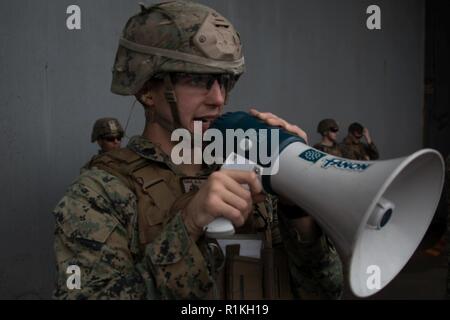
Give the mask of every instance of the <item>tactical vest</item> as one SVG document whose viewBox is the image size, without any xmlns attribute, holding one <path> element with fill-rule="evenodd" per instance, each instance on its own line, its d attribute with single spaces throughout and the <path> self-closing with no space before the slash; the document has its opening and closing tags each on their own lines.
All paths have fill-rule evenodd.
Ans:
<svg viewBox="0 0 450 320">
<path fill-rule="evenodd" d="M 140 245 L 142 250 L 160 234 L 165 224 L 180 210 L 184 208 L 197 191 L 196 187 L 189 191 L 183 189 L 180 176 L 178 176 L 164 164 L 144 158 L 127 148 L 122 148 L 95 157 L 89 165 L 105 171 L 116 177 L 136 195 Z M 265 244 L 260 259 L 239 256 L 239 245 L 231 245 L 226 248 L 226 257 L 217 278 L 218 293 L 208 298 L 234 299 L 274 299 L 278 298 L 287 299 L 292 297 L 290 286 L 287 257 L 282 248 L 273 248 L 270 227 L 271 218 L 264 204 L 257 204 L 256 209 L 267 228 L 262 229 L 259 223 L 248 223 L 242 228 L 237 230 L 237 233 L 260 233 Z M 219 248 L 215 240 L 209 240 L 215 248 Z M 215 251 L 215 256 L 219 255 Z"/>
</svg>

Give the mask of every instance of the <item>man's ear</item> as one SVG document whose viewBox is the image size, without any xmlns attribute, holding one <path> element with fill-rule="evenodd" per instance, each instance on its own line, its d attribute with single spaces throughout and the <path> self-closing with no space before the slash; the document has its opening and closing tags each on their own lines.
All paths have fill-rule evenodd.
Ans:
<svg viewBox="0 0 450 320">
<path fill-rule="evenodd" d="M 142 90 L 136 94 L 136 98 L 145 108 L 154 107 L 154 105 L 155 105 L 153 96 L 154 92 L 151 91 L 153 90 L 144 89 L 146 90 Z"/>
</svg>

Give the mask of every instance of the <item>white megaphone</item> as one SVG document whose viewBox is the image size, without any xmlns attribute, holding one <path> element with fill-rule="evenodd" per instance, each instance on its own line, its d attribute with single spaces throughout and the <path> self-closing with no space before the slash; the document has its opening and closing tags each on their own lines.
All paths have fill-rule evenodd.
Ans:
<svg viewBox="0 0 450 320">
<path fill-rule="evenodd" d="M 280 129 L 278 152 L 270 166 L 277 169 L 276 174 L 262 176 L 263 185 L 265 190 L 288 199 L 311 214 L 333 242 L 345 266 L 351 290 L 357 297 L 366 297 L 374 294 L 383 288 L 396 276 L 409 260 L 420 243 L 431 222 L 441 195 L 444 177 L 444 163 L 442 157 L 437 151 L 430 149 L 423 149 L 403 158 L 381 161 L 355 161 L 336 157 L 319 151 L 304 144 L 301 138 L 289 134 Z M 226 129 L 273 128 L 244 112 L 226 113 L 212 126 L 224 133 Z M 226 228 L 222 223 L 231 223 L 223 218 L 217 229 L 223 233 Z M 210 235 L 214 232 L 214 226 L 208 230 Z"/>
</svg>

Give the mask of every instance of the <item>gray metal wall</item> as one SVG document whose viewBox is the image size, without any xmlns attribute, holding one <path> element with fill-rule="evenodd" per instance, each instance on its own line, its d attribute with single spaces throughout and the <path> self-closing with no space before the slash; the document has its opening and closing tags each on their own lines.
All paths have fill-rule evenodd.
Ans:
<svg viewBox="0 0 450 320">
<path fill-rule="evenodd" d="M 104 116 L 116 116 L 125 124 L 132 102 L 131 98 L 116 96 L 109 92 L 111 69 L 120 32 L 127 18 L 138 10 L 137 1 L 76 0 L 16 1 L 0 1 L 0 252 L 0 298 L 49 298 L 53 286 L 54 267 L 52 247 L 53 235 L 53 219 L 51 211 L 81 167 L 96 150 L 96 146 L 89 143 L 90 130 L 95 119 Z M 324 117 L 335 117 L 345 128 L 350 122 L 359 121 L 369 127 L 384 159 L 405 155 L 421 147 L 421 118 L 424 48 L 424 0 L 369 1 L 363 0 L 278 1 L 270 0 L 218 0 L 203 2 L 214 7 L 232 21 L 240 32 L 243 40 L 248 71 L 236 87 L 229 105 L 229 110 L 247 109 L 251 106 L 276 113 L 308 131 L 312 144 L 319 138 L 315 131 L 316 123 Z M 66 8 L 71 4 L 80 5 L 82 12 L 82 30 L 69 32 L 66 27 Z M 373 3 L 382 8 L 382 31 L 369 31 L 366 27 L 366 8 Z M 143 123 L 143 112 L 136 106 L 128 128 L 128 135 L 140 133 Z"/>
</svg>

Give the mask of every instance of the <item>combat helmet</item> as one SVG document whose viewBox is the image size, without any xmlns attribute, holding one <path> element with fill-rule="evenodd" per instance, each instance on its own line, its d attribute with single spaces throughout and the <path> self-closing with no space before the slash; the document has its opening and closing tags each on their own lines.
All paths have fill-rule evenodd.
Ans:
<svg viewBox="0 0 450 320">
<path fill-rule="evenodd" d="M 147 7 L 141 4 L 141 12 L 131 17 L 126 24 L 123 30 L 114 64 L 111 92 L 121 95 L 136 95 L 147 81 L 161 74 L 164 75 L 165 95 L 171 107 L 174 120 L 178 119 L 176 99 L 169 73 L 188 73 L 227 74 L 234 77 L 235 82 L 244 71 L 244 61 L 240 36 L 229 21 L 216 11 L 204 5 L 189 1 L 169 1 Z"/>
<path fill-rule="evenodd" d="M 317 128 L 317 132 L 322 135 L 327 131 L 334 128 L 335 130 L 339 130 L 339 127 L 337 123 L 334 119 L 324 119 L 320 121 Z"/>
<path fill-rule="evenodd" d="M 123 137 L 124 131 L 121 125 L 117 119 L 113 118 L 101 118 L 96 121 L 93 127 L 91 138 L 91 142 L 94 142 L 100 138 L 113 136 L 114 137 Z"/>
</svg>

